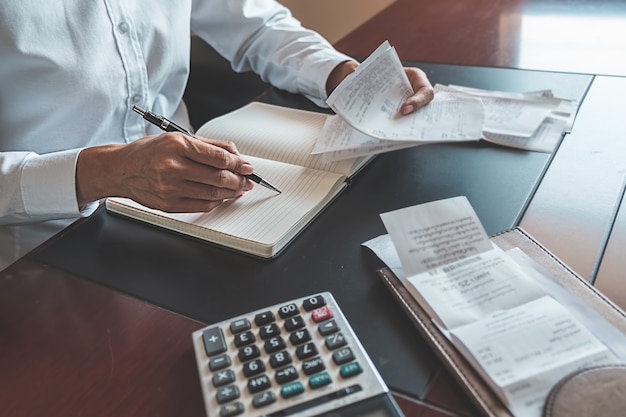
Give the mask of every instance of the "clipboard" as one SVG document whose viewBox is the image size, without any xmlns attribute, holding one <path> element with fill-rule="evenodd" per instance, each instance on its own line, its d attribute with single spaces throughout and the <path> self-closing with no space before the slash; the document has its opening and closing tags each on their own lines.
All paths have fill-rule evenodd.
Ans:
<svg viewBox="0 0 626 417">
<path fill-rule="evenodd" d="M 429 316 L 390 269 L 385 267 L 377 270 L 379 276 L 408 315 L 413 323 L 445 365 L 482 414 L 489 417 L 515 417 L 489 387 L 473 367 L 432 322 Z M 626 334 L 626 313 L 556 257 L 525 231 L 519 227 L 491 236 L 491 241 L 504 250 L 518 248 L 549 272 L 560 283 L 597 312 L 622 333 Z"/>
</svg>

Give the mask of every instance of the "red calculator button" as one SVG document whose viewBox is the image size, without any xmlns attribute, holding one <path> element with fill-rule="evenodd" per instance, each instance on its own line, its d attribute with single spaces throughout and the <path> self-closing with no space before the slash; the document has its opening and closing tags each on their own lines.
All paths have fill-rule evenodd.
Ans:
<svg viewBox="0 0 626 417">
<path fill-rule="evenodd" d="M 314 321 L 314 322 L 318 323 L 325 320 L 332 318 L 333 316 L 332 310 L 327 306 L 323 306 L 323 307 L 316 309 L 312 311 L 312 317 Z"/>
</svg>

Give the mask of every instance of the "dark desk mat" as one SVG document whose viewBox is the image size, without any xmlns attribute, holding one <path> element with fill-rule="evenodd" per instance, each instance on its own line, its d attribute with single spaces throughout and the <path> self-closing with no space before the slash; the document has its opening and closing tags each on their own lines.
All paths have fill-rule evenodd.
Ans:
<svg viewBox="0 0 626 417">
<path fill-rule="evenodd" d="M 326 210 L 275 260 L 265 261 L 232 252 L 175 233 L 109 214 L 102 209 L 89 218 L 80 220 L 32 255 L 39 261 L 206 323 L 219 321 L 248 311 L 320 291 L 332 292 L 387 383 L 395 391 L 422 398 L 433 375 L 441 364 L 378 278 L 375 271 L 383 265 L 360 243 L 386 232 L 378 214 L 403 207 L 460 195 L 467 196 L 490 235 L 516 226 L 551 159 L 549 154 L 519 151 L 479 142 L 448 145 L 427 145 L 380 155 L 359 174 L 343 194 Z M 591 81 L 592 76 L 434 64 L 419 64 L 429 74 L 431 81 L 505 90 L 528 91 L 551 88 L 558 95 L 581 100 Z M 274 90 L 263 99 L 277 104 L 315 108 L 300 97 Z"/>
</svg>

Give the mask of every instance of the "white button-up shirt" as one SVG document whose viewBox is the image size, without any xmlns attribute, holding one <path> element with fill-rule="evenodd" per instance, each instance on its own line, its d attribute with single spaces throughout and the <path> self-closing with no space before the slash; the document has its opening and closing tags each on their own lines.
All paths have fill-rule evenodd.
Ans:
<svg viewBox="0 0 626 417">
<path fill-rule="evenodd" d="M 320 105 L 324 104 L 326 79 L 333 68 L 348 57 L 336 51 L 318 35 L 302 28 L 284 7 L 271 0 L 154 0 L 147 1 L 111 0 L 70 0 L 54 1 L 21 0 L 1 2 L 0 10 L 0 224 L 79 216 L 81 211 L 77 204 L 75 188 L 75 166 L 79 151 L 85 147 L 110 143 L 127 143 L 146 135 L 161 132 L 131 111 L 135 104 L 184 124 L 189 120 L 182 99 L 189 72 L 190 32 L 205 40 L 230 61 L 236 71 L 254 70 L 265 81 L 289 91 L 302 93 Z"/>
</svg>

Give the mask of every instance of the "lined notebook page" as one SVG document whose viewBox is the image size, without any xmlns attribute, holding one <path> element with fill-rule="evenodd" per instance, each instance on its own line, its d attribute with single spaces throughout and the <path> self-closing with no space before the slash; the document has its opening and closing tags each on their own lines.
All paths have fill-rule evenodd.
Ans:
<svg viewBox="0 0 626 417">
<path fill-rule="evenodd" d="M 208 122 L 197 131 L 195 135 L 209 138 L 234 141 L 241 154 L 276 160 L 298 165 L 349 175 L 356 169 L 361 161 L 350 160 L 330 162 L 322 162 L 321 155 L 311 155 L 314 145 L 326 119 L 326 114 L 283 107 L 257 102 L 253 102 L 241 108 L 212 120 Z"/>
<path fill-rule="evenodd" d="M 344 186 L 344 176 L 338 174 L 315 170 L 300 166 L 250 157 L 250 161 L 260 173 L 281 190 L 281 195 L 258 185 L 238 199 L 227 202 L 209 213 L 172 214 L 146 208 L 128 199 L 110 198 L 107 202 L 107 209 L 176 231 L 265 257 L 270 256 L 297 234 L 301 227 L 317 214 L 318 210 Z"/>
</svg>

